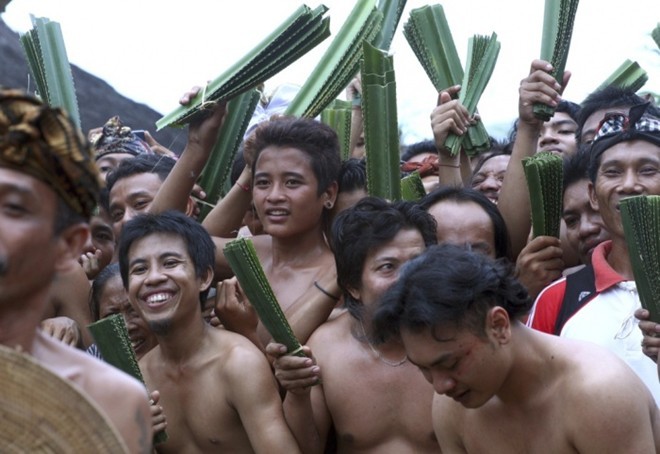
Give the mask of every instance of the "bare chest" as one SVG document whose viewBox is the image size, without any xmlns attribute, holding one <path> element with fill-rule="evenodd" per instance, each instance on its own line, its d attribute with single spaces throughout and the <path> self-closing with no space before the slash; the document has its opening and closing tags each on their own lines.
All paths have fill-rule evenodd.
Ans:
<svg viewBox="0 0 660 454">
<path fill-rule="evenodd" d="M 358 352 L 343 358 L 343 363 L 337 357 L 332 365 L 325 367 L 321 363 L 324 379 L 324 396 L 334 424 L 339 445 L 347 451 L 400 452 L 438 452 L 439 448 L 433 432 L 431 417 L 433 390 L 414 366 L 407 362 L 396 367 L 380 362 L 366 352 Z"/>
</svg>

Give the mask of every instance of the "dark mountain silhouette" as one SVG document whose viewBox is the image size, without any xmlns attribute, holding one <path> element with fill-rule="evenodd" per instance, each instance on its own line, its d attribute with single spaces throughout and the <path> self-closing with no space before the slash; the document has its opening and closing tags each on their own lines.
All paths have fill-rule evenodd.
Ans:
<svg viewBox="0 0 660 454">
<path fill-rule="evenodd" d="M 119 115 L 123 123 L 134 129 L 146 129 L 160 143 L 178 154 L 182 151 L 185 145 L 187 135 L 186 130 L 167 128 L 155 133 L 155 122 L 163 116 L 158 112 L 143 104 L 137 103 L 115 91 L 109 84 L 72 64 L 72 71 L 80 113 L 82 129 L 86 134 L 89 129 L 103 125 L 109 118 L 115 115 Z M 10 29 L 0 17 L 0 85 L 11 88 L 34 89 L 28 86 L 29 72 L 19 39 L 19 34 Z"/>
</svg>

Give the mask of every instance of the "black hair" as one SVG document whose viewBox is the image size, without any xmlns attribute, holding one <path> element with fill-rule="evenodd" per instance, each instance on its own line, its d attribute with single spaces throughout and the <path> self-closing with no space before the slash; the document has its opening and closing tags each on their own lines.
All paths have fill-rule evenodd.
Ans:
<svg viewBox="0 0 660 454">
<path fill-rule="evenodd" d="M 165 180 L 173 168 L 176 162 L 174 159 L 168 156 L 151 154 L 142 154 L 137 156 L 123 160 L 116 168 L 107 174 L 106 179 L 106 186 L 109 193 L 118 180 L 135 175 L 145 173 L 153 173 L 159 176 L 161 181 Z"/>
<path fill-rule="evenodd" d="M 100 319 L 100 310 L 101 296 L 109 280 L 116 276 L 120 277 L 120 269 L 118 263 L 112 263 L 103 268 L 94 279 L 91 286 L 90 292 L 89 305 L 93 320 L 96 321 Z"/>
<path fill-rule="evenodd" d="M 577 117 L 579 113 L 580 109 L 580 105 L 574 102 L 566 100 L 561 100 L 555 109 L 555 113 L 566 113 L 573 120 L 577 122 Z"/>
<path fill-rule="evenodd" d="M 360 189 L 365 189 L 367 184 L 366 166 L 366 162 L 364 159 L 350 158 L 342 161 L 338 177 L 338 192 L 351 192 Z"/>
<path fill-rule="evenodd" d="M 493 227 L 495 254 L 497 258 L 509 257 L 510 240 L 506 224 L 496 205 L 492 202 L 482 193 L 472 188 L 448 186 L 443 186 L 434 190 L 422 198 L 419 203 L 420 207 L 427 211 L 434 205 L 443 201 L 452 201 L 458 203 L 472 202 L 477 204 L 484 210 L 491 220 Z"/>
<path fill-rule="evenodd" d="M 443 244 L 430 247 L 422 254 L 404 265 L 397 282 L 385 292 L 374 314 L 372 321 L 372 334 L 375 342 L 383 342 L 393 337 L 398 337 L 401 329 L 417 333 L 429 328 L 435 338 L 439 338 L 438 329 L 447 325 L 462 329 L 467 329 L 479 337 L 485 337 L 485 320 L 489 309 L 498 306 L 504 308 L 512 321 L 528 313 L 532 305 L 532 301 L 523 285 L 514 278 L 511 263 L 504 259 L 495 260 L 483 254 L 469 251 L 457 245 Z"/>
<path fill-rule="evenodd" d="M 590 157 L 589 151 L 590 147 L 588 144 L 578 144 L 578 147 L 575 153 L 563 155 L 563 190 L 565 191 L 567 187 L 582 180 L 588 178 L 588 173 Z"/>
<path fill-rule="evenodd" d="M 488 151 L 484 152 L 480 154 L 476 165 L 473 170 L 473 177 L 478 173 L 486 162 L 492 158 L 499 156 L 510 156 L 512 151 L 510 147 L 508 147 L 509 142 L 505 141 L 499 142 L 496 141 L 494 146 Z"/>
<path fill-rule="evenodd" d="M 411 144 L 406 147 L 401 155 L 401 161 L 407 161 L 416 156 L 425 153 L 438 153 L 434 140 L 427 139 Z"/>
<path fill-rule="evenodd" d="M 213 272 L 215 265 L 215 245 L 207 231 L 199 223 L 180 212 L 172 210 L 159 214 L 141 214 L 126 223 L 119 238 L 118 253 L 121 276 L 124 287 L 128 289 L 129 258 L 128 254 L 131 247 L 134 242 L 147 236 L 160 233 L 173 235 L 182 238 L 186 245 L 188 254 L 194 266 L 197 277 L 203 277 L 209 269 Z M 200 292 L 200 303 L 203 305 L 209 290 Z"/>
<path fill-rule="evenodd" d="M 318 181 L 317 195 L 319 196 L 331 186 L 337 179 L 341 164 L 339 142 L 336 132 L 329 126 L 313 119 L 290 117 L 275 117 L 258 125 L 245 141 L 244 145 L 245 149 L 252 153 L 255 158 L 252 165 L 253 175 L 260 154 L 264 148 L 271 146 L 296 148 L 308 156 L 313 171 Z"/>
<path fill-rule="evenodd" d="M 579 112 L 576 121 L 578 126 L 576 132 L 577 141 L 580 143 L 585 122 L 595 111 L 611 108 L 625 108 L 644 103 L 645 99 L 637 95 L 634 91 L 629 88 L 624 88 L 617 86 L 609 85 L 588 95 L 586 99 L 581 103 Z M 660 109 L 652 103 L 647 112 L 656 117 L 660 116 Z"/>
<path fill-rule="evenodd" d="M 367 197 L 362 199 L 354 206 L 345 210 L 338 214 L 333 223 L 331 233 L 331 246 L 334 252 L 338 283 L 343 293 L 346 307 L 353 317 L 361 319 L 362 304 L 353 298 L 347 290 L 352 289 L 359 289 L 361 285 L 361 278 L 367 255 L 372 250 L 392 240 L 403 229 L 415 229 L 419 231 L 426 246 L 436 244 L 436 227 L 434 218 L 412 202 L 405 201 L 391 202 L 375 197 Z"/>
</svg>

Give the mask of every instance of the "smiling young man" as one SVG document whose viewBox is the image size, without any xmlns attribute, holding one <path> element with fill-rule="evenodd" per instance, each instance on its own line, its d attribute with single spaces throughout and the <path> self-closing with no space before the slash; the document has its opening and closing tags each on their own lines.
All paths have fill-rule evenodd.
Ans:
<svg viewBox="0 0 660 454">
<path fill-rule="evenodd" d="M 660 386 L 655 363 L 644 355 L 641 348 L 642 334 L 635 326 L 634 312 L 641 307 L 635 283 L 619 210 L 619 203 L 623 198 L 638 195 L 660 195 L 660 118 L 648 114 L 648 104 L 642 104 L 631 108 L 628 114 L 615 113 L 603 120 L 590 147 L 589 184 L 588 188 L 591 207 L 598 211 L 611 240 L 600 243 L 593 251 L 591 259 L 594 273 L 593 289 L 584 295 L 580 304 L 569 313 L 562 312 L 561 297 L 551 297 L 563 291 L 560 285 L 555 285 L 545 292 L 546 296 L 538 300 L 530 317 L 530 326 L 549 332 L 555 332 L 564 337 L 595 342 L 614 352 L 634 370 L 651 391 L 656 401 L 660 403 Z"/>
<path fill-rule="evenodd" d="M 619 359 L 606 350 L 588 343 L 557 338 L 525 327 L 518 319 L 528 311 L 531 302 L 523 286 L 512 277 L 510 267 L 505 263 L 454 245 L 432 246 L 404 267 L 396 284 L 386 292 L 372 320 L 373 333 L 377 340 L 401 339 L 409 361 L 415 364 L 435 391 L 432 414 L 434 429 L 443 453 L 575 452 L 580 453 L 625 452 L 655 452 L 660 445 L 660 415 L 651 395 L 636 375 Z"/>
<path fill-rule="evenodd" d="M 162 453 L 205 453 L 226 452 L 297 453 L 299 449 L 285 421 L 277 386 L 266 358 L 249 340 L 232 332 L 211 327 L 202 318 L 202 306 L 213 277 L 215 247 L 206 230 L 195 221 L 181 213 L 172 211 L 159 215 L 143 214 L 128 222 L 124 227 L 119 245 L 120 272 L 131 303 L 156 336 L 159 344 L 139 361 L 148 388 L 160 390 L 160 402 L 167 419 L 168 440 L 155 448 Z"/>
<path fill-rule="evenodd" d="M 347 310 L 315 331 L 305 348 L 309 358 L 283 356 L 286 350 L 280 344 L 269 344 L 267 351 L 278 358 L 274 363 L 276 376 L 287 392 L 284 404 L 286 417 L 304 452 L 323 452 L 327 441 L 342 453 L 438 453 L 440 448 L 433 435 L 430 417 L 433 391 L 407 360 L 402 346 L 397 340 L 374 347 L 368 339 L 368 321 L 379 298 L 396 279 L 403 264 L 422 252 L 427 245 L 436 243 L 433 218 L 411 202 L 390 203 L 382 199 L 367 197 L 338 215 L 333 225 L 332 243 L 337 265 L 339 283 L 344 292 Z"/>
</svg>

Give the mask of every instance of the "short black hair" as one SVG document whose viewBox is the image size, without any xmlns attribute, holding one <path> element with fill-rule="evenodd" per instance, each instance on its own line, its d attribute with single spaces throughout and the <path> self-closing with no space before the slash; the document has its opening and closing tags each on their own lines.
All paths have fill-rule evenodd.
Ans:
<svg viewBox="0 0 660 454">
<path fill-rule="evenodd" d="M 404 265 L 398 280 L 382 297 L 372 319 L 372 334 L 375 342 L 383 342 L 393 337 L 398 337 L 402 328 L 417 333 L 429 328 L 437 339 L 437 329 L 442 325 L 452 325 L 460 329 L 466 328 L 478 336 L 485 337 L 484 325 L 487 312 L 494 307 L 499 306 L 505 309 L 512 321 L 528 313 L 532 305 L 532 301 L 523 285 L 514 278 L 511 263 L 505 259 L 493 259 L 483 254 L 448 243 L 429 247 L 423 254 Z"/>
<path fill-rule="evenodd" d="M 178 211 L 171 210 L 160 214 L 141 214 L 126 223 L 120 236 L 118 248 L 119 263 L 122 280 L 124 287 L 128 288 L 129 259 L 128 254 L 131 247 L 135 241 L 153 234 L 169 234 L 182 238 L 186 244 L 188 254 L 194 266 L 197 277 L 202 277 L 209 269 L 213 272 L 215 265 L 215 246 L 208 232 L 196 221 Z M 202 306 L 208 293 L 208 289 L 200 293 L 200 302 Z"/>
<path fill-rule="evenodd" d="M 317 195 L 320 195 L 329 188 L 332 183 L 337 181 L 341 163 L 339 142 L 336 132 L 329 126 L 313 119 L 282 116 L 273 118 L 258 125 L 245 141 L 243 147 L 255 156 L 252 165 L 253 175 L 260 154 L 267 146 L 288 147 L 296 148 L 306 154 L 309 158 L 312 169 L 318 181 Z"/>
<path fill-rule="evenodd" d="M 405 162 L 409 160 L 415 156 L 425 153 L 437 153 L 438 151 L 434 140 L 426 139 L 412 144 L 407 146 L 403 151 L 401 155 L 401 160 Z"/>
<path fill-rule="evenodd" d="M 459 203 L 473 202 L 482 207 L 493 223 L 495 254 L 497 258 L 509 257 L 510 241 L 508 230 L 504 220 L 496 205 L 492 202 L 482 193 L 472 188 L 449 186 L 442 186 L 429 193 L 420 200 L 419 204 L 426 212 L 435 204 L 444 201 L 451 201 Z"/>
<path fill-rule="evenodd" d="M 338 192 L 351 192 L 360 189 L 366 189 L 367 185 L 366 162 L 364 159 L 350 158 L 342 161 L 338 177 Z"/>
<path fill-rule="evenodd" d="M 174 159 L 168 156 L 152 154 L 142 154 L 121 161 L 117 167 L 106 175 L 106 186 L 109 193 L 118 180 L 135 175 L 145 173 L 153 173 L 159 176 L 161 181 L 165 180 L 173 168 L 176 163 Z"/>
<path fill-rule="evenodd" d="M 93 320 L 97 322 L 100 318 L 100 308 L 101 296 L 109 280 L 115 276 L 120 277 L 120 272 L 119 263 L 112 263 L 103 268 L 94 279 L 91 286 L 90 292 L 89 305 Z"/>
<path fill-rule="evenodd" d="M 370 251 L 392 240 L 403 229 L 415 229 L 419 231 L 426 246 L 436 244 L 436 226 L 434 218 L 412 202 L 405 201 L 391 202 L 375 197 L 365 197 L 352 207 L 345 210 L 338 214 L 333 223 L 331 233 L 331 246 L 334 252 L 338 283 L 343 293 L 346 307 L 353 317 L 361 319 L 362 304 L 350 296 L 349 289 L 359 289 L 361 285 L 361 278 L 367 255 Z"/>
<path fill-rule="evenodd" d="M 590 147 L 588 144 L 578 144 L 578 147 L 575 153 L 569 154 L 565 154 L 562 156 L 563 162 L 563 190 L 565 191 L 567 187 L 584 179 L 588 179 L 588 173 L 590 157 L 589 151 Z"/>
</svg>

